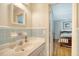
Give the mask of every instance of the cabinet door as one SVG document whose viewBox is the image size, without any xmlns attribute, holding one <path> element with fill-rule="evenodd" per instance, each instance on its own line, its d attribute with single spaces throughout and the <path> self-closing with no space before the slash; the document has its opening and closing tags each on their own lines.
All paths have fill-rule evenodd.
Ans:
<svg viewBox="0 0 79 59">
<path fill-rule="evenodd" d="M 46 52 L 45 54 L 45 44 L 44 44 L 39 47 L 28 56 L 45 56 Z"/>
<path fill-rule="evenodd" d="M 42 47 L 40 53 L 39 52 L 38 56 L 46 56 L 45 53 L 46 55 L 45 51 L 46 53 L 45 48 L 46 47 Z"/>
</svg>

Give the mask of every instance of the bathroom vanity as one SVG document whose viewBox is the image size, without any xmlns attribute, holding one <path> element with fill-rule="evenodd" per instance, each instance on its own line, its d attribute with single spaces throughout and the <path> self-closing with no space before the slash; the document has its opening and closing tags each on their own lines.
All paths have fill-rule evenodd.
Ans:
<svg viewBox="0 0 79 59">
<path fill-rule="evenodd" d="M 6 45 L 7 47 L 3 49 L 0 50 L 0 56 L 45 56 L 46 53 L 45 48 L 45 40 L 46 39 L 42 38 L 30 37 L 32 38 L 28 38 L 27 42 L 20 46 L 16 45 L 18 44 L 14 42 L 12 43 L 8 43 L 10 44 Z"/>
</svg>

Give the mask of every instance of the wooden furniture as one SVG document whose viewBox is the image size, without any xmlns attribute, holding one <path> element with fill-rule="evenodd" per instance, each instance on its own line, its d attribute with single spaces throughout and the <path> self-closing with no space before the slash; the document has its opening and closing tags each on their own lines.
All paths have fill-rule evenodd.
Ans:
<svg viewBox="0 0 79 59">
<path fill-rule="evenodd" d="M 72 35 L 68 35 L 72 33 L 71 31 L 61 31 L 60 34 L 60 39 L 64 39 L 63 40 L 65 39 L 69 41 L 67 42 L 60 42 L 60 46 L 71 47 L 72 43 Z M 63 32 L 65 34 L 66 32 L 67 36 L 63 35 L 62 37 Z"/>
</svg>

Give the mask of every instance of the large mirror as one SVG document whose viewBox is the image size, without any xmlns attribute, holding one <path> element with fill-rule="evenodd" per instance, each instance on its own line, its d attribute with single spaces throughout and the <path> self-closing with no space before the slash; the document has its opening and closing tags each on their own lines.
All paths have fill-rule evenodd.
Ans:
<svg viewBox="0 0 79 59">
<path fill-rule="evenodd" d="M 25 25 L 26 14 L 25 11 L 15 5 L 12 4 L 12 24 L 21 25 Z"/>
</svg>

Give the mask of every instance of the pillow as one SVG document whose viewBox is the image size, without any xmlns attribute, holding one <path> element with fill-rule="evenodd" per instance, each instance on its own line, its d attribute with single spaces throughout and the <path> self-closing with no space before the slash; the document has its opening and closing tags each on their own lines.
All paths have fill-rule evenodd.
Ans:
<svg viewBox="0 0 79 59">
<path fill-rule="evenodd" d="M 63 33 L 62 32 L 61 37 L 71 37 L 71 33 Z"/>
</svg>

